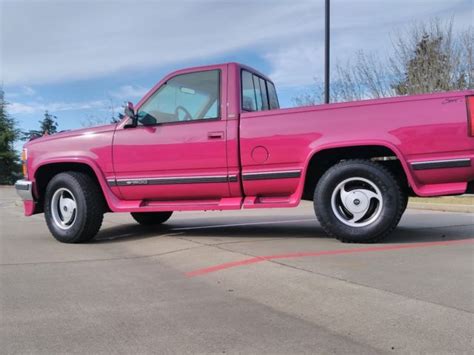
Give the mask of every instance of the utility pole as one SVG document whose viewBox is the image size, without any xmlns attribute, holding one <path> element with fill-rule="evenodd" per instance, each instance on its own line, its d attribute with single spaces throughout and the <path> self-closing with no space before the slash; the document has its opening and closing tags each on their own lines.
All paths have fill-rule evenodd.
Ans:
<svg viewBox="0 0 474 355">
<path fill-rule="evenodd" d="M 325 77 L 324 90 L 325 102 L 327 105 L 330 101 L 330 0 L 325 0 L 325 71 L 324 75 Z"/>
</svg>

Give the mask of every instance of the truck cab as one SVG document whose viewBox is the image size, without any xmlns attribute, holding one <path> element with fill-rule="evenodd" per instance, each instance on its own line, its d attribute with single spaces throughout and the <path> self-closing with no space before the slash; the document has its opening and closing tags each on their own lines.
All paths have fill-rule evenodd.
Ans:
<svg viewBox="0 0 474 355">
<path fill-rule="evenodd" d="M 163 204 L 167 205 L 172 201 L 176 206 L 188 201 L 181 209 L 191 209 L 193 199 L 196 205 L 207 204 L 209 208 L 225 209 L 241 207 L 244 202 L 247 208 L 259 203 L 263 208 L 265 199 L 272 203 L 268 206 L 287 205 L 297 188 L 297 179 L 301 173 L 301 168 L 294 166 L 276 168 L 269 163 L 270 153 L 263 140 L 256 145 L 252 137 L 239 139 L 240 114 L 262 112 L 280 109 L 274 84 L 267 77 L 253 69 L 234 63 L 223 65 L 202 67 L 172 73 L 155 86 L 135 107 L 135 122 L 125 121 L 117 127 L 114 138 L 113 151 L 115 177 L 108 180 L 116 194 L 123 200 L 146 201 L 158 208 Z M 257 200 L 257 190 L 264 199 Z M 248 153 L 241 155 L 242 149 Z M 298 203 L 296 197 L 291 202 Z"/>
</svg>

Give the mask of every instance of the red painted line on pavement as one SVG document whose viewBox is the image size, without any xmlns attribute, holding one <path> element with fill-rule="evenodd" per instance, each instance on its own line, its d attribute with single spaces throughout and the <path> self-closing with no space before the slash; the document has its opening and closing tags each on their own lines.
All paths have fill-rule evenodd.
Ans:
<svg viewBox="0 0 474 355">
<path fill-rule="evenodd" d="M 298 258 L 303 257 L 313 257 L 331 255 L 351 254 L 360 253 L 382 251 L 409 249 L 437 246 L 442 246 L 456 244 L 469 244 L 474 243 L 474 239 L 466 239 L 464 240 L 457 240 L 433 242 L 428 242 L 380 246 L 372 247 L 346 249 L 317 251 L 315 252 L 304 252 L 283 254 L 264 256 L 258 256 L 242 260 L 220 264 L 188 272 L 184 275 L 188 277 L 193 277 L 207 274 L 235 267 L 258 263 L 269 260 Z"/>
</svg>

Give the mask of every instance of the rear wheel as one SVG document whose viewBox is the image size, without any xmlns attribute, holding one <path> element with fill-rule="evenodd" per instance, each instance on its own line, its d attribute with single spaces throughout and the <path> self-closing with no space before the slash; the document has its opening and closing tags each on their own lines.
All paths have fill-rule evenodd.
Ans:
<svg viewBox="0 0 474 355">
<path fill-rule="evenodd" d="M 142 212 L 138 213 L 131 213 L 131 214 L 135 221 L 142 225 L 158 225 L 163 223 L 167 221 L 171 216 L 173 212 Z"/>
<path fill-rule="evenodd" d="M 402 211 L 400 215 L 400 220 L 408 207 L 409 197 L 408 193 L 403 193 L 403 197 L 404 197 L 402 204 Z"/>
<path fill-rule="evenodd" d="M 95 181 L 89 176 L 85 174 L 77 172 L 65 172 L 54 176 L 48 184 L 46 189 L 44 211 L 47 225 L 54 238 L 63 243 L 78 243 L 87 241 L 91 239 L 96 235 L 100 228 L 103 220 L 104 206 L 105 206 L 103 197 L 99 187 Z"/>
<path fill-rule="evenodd" d="M 322 177 L 316 187 L 314 197 L 314 205 L 316 214 L 324 230 L 329 234 L 344 242 L 352 242 L 367 243 L 379 241 L 393 230 L 397 225 L 406 206 L 407 195 L 402 192 L 399 184 L 388 170 L 381 165 L 370 161 L 360 160 L 348 160 L 331 167 Z"/>
</svg>

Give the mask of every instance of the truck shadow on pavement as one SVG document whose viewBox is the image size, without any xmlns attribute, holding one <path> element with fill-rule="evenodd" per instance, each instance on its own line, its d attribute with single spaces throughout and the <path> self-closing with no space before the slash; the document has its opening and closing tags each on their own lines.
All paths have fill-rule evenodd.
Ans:
<svg viewBox="0 0 474 355">
<path fill-rule="evenodd" d="M 243 239 L 247 240 L 263 238 L 288 239 L 312 239 L 334 239 L 328 236 L 316 221 L 310 221 L 298 223 L 276 224 L 271 224 L 266 221 L 261 224 L 257 222 L 252 222 L 247 225 L 230 224 L 226 225 L 217 221 L 213 224 L 205 220 L 201 223 L 191 223 L 186 220 L 180 220 L 157 226 L 143 226 L 135 224 L 125 224 L 102 229 L 92 243 L 109 243 L 124 242 L 152 238 L 168 237 L 193 238 L 210 238 L 215 242 L 216 240 L 225 242 L 234 239 Z M 400 226 L 378 244 L 413 243 L 472 239 L 474 235 L 474 224 L 461 225 L 423 228 Z"/>
<path fill-rule="evenodd" d="M 169 237 L 207 238 L 220 239 L 224 240 L 234 238 L 244 239 L 263 238 L 312 238 L 316 239 L 325 238 L 329 238 L 324 232 L 320 226 L 314 223 L 313 225 L 281 225 L 276 228 L 274 225 L 227 226 L 220 227 L 218 223 L 214 226 L 206 225 L 207 227 L 191 227 L 188 229 L 177 223 L 171 223 L 159 226 L 142 226 L 134 224 L 126 224 L 102 229 L 97 236 L 92 242 L 117 242 L 150 238 Z"/>
</svg>

